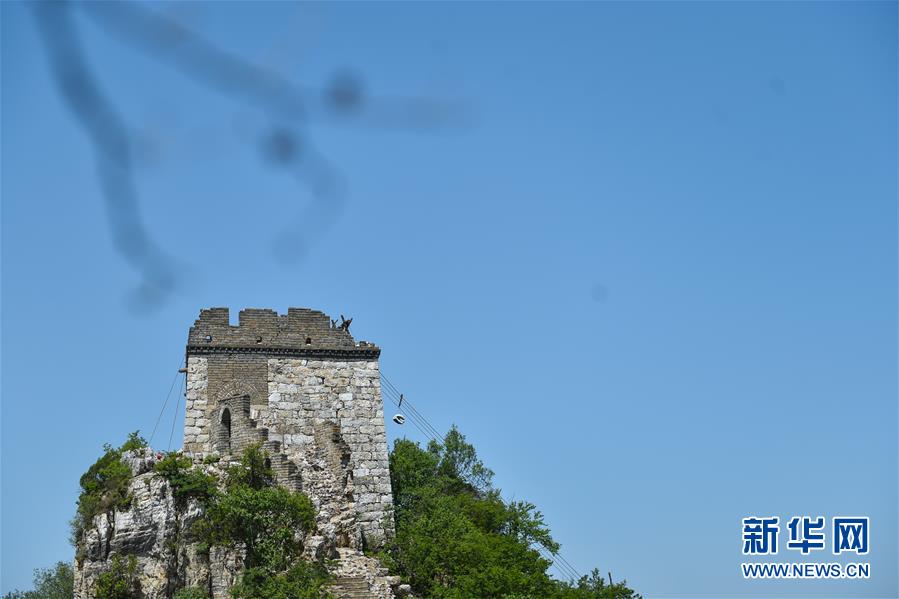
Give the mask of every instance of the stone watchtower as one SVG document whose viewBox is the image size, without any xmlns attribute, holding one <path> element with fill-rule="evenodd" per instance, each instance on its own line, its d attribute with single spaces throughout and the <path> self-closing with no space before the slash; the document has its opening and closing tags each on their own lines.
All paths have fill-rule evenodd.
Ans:
<svg viewBox="0 0 899 599">
<path fill-rule="evenodd" d="M 187 382 L 184 452 L 198 459 L 215 453 L 225 459 L 238 456 L 246 445 L 260 443 L 268 453 L 279 484 L 307 494 L 318 509 L 318 544 L 312 543 L 311 551 L 341 547 L 359 549 L 378 546 L 393 532 L 392 503 L 377 346 L 353 339 L 347 327 L 339 325 L 322 312 L 301 308 L 290 308 L 285 316 L 268 309 L 242 309 L 237 327 L 230 325 L 228 308 L 204 309 L 190 331 L 186 350 Z"/>
</svg>

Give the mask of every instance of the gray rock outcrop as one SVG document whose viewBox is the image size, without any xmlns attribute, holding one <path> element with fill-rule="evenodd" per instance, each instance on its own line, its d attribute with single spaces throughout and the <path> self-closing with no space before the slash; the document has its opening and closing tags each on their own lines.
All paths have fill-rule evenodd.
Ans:
<svg viewBox="0 0 899 599">
<path fill-rule="evenodd" d="M 192 586 L 202 588 L 214 599 L 231 599 L 230 590 L 243 571 L 243 553 L 240 549 L 214 546 L 205 550 L 192 540 L 191 527 L 203 514 L 201 505 L 195 501 L 178 501 L 174 496 L 169 481 L 152 470 L 158 456 L 150 448 L 124 454 L 123 461 L 131 467 L 133 476 L 129 488 L 131 499 L 129 506 L 98 515 L 83 533 L 79 541 L 75 563 L 75 599 L 93 599 L 96 595 L 96 584 L 99 576 L 110 568 L 115 556 L 136 558 L 136 577 L 140 593 L 134 599 L 170 599 L 179 589 Z M 338 597 L 389 599 L 395 596 L 393 589 L 400 583 L 397 578 L 388 576 L 376 559 L 363 555 L 358 549 L 337 547 L 340 541 L 333 526 L 309 532 L 304 541 L 308 558 L 327 558 L 335 578 L 331 592 Z M 216 465 L 198 466 L 210 473 L 221 474 Z"/>
</svg>

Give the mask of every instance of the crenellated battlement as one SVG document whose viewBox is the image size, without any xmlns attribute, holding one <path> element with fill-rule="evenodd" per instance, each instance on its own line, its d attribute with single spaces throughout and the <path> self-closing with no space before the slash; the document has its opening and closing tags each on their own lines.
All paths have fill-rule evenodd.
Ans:
<svg viewBox="0 0 899 599">
<path fill-rule="evenodd" d="M 212 308 L 201 310 L 199 317 L 189 331 L 187 355 L 196 355 L 218 353 L 262 353 L 303 357 L 329 357 L 351 359 L 369 359 L 378 357 L 380 350 L 376 345 L 362 341 L 356 342 L 346 326 L 322 312 L 306 308 L 289 308 L 286 315 L 281 315 L 270 309 L 245 309 L 240 311 L 237 327 L 230 324 L 228 308 Z"/>
</svg>

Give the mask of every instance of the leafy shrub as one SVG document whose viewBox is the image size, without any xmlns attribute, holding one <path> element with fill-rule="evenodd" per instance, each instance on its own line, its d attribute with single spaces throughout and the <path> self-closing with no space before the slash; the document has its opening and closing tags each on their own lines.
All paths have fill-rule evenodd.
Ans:
<svg viewBox="0 0 899 599">
<path fill-rule="evenodd" d="M 137 559 L 133 554 L 124 558 L 117 554 L 113 554 L 109 567 L 96 578 L 95 595 L 96 599 L 129 599 L 139 595 L 139 586 L 136 574 L 137 570 Z"/>
<path fill-rule="evenodd" d="M 300 554 L 302 549 L 296 533 L 310 531 L 314 524 L 314 509 L 310 500 L 305 496 L 280 487 L 257 489 L 246 487 L 236 487 L 222 495 L 207 511 L 207 519 L 210 524 L 208 537 L 212 544 L 244 543 L 247 553 L 246 562 L 248 566 L 264 566 L 275 572 L 285 569 L 292 559 Z"/>
<path fill-rule="evenodd" d="M 35 570 L 33 576 L 34 590 L 28 591 L 15 590 L 4 595 L 4 599 L 71 599 L 73 595 L 74 579 L 72 566 L 64 562 L 59 562 L 50 568 Z"/>
<path fill-rule="evenodd" d="M 172 488 L 174 497 L 183 502 L 190 498 L 195 498 L 206 504 L 217 494 L 217 479 L 194 467 L 192 460 L 179 453 L 169 453 L 154 466 L 156 472 L 168 480 Z"/>
<path fill-rule="evenodd" d="M 71 539 L 75 545 L 83 531 L 91 525 L 94 517 L 115 508 L 128 509 L 131 499 L 128 494 L 128 488 L 131 477 L 131 468 L 120 459 L 125 452 L 147 447 L 146 440 L 139 436 L 139 431 L 132 432 L 120 448 L 114 448 L 109 444 L 103 445 L 104 453 L 82 476 L 79 481 L 81 492 L 77 503 L 76 514 L 71 523 L 72 534 Z"/>
<path fill-rule="evenodd" d="M 289 599 L 320 598 L 323 586 L 331 577 L 322 565 L 302 561 L 302 535 L 313 529 L 315 522 L 315 511 L 311 501 L 306 496 L 275 485 L 273 472 L 267 454 L 257 445 L 245 449 L 240 464 L 228 468 L 225 491 L 211 496 L 203 517 L 193 524 L 192 534 L 198 539 L 197 549 L 206 551 L 213 545 L 233 546 L 239 544 L 245 549 L 246 571 L 232 591 L 233 596 L 251 599 Z M 181 465 L 174 457 L 172 464 L 161 466 L 161 472 L 181 472 Z"/>
<path fill-rule="evenodd" d="M 219 491 L 216 478 L 195 467 L 191 459 L 179 453 L 171 453 L 155 464 L 154 471 L 169 481 L 176 499 L 183 501 L 192 498 L 200 500 L 206 508 L 191 530 L 199 552 L 208 552 L 212 545 L 241 545 L 246 553 L 245 562 L 247 569 L 233 592 L 235 597 L 275 599 L 291 599 L 320 598 L 330 576 L 322 564 L 304 561 L 301 556 L 303 535 L 315 526 L 315 509 L 307 496 L 276 486 L 268 455 L 257 445 L 245 449 L 240 464 L 229 467 L 227 472 L 225 492 Z M 127 493 L 132 471 L 121 459 L 123 452 L 147 446 L 136 432 L 120 448 L 104 447 L 105 453 L 81 479 L 82 493 L 73 527 L 78 537 L 95 515 L 112 508 L 126 506 L 130 500 Z M 107 570 L 97 577 L 95 599 L 122 599 L 135 596 L 138 584 L 136 576 L 137 562 L 133 555 L 126 559 L 114 555 Z M 208 599 L 208 595 L 198 587 L 184 588 L 175 595 L 176 599 Z"/>
<path fill-rule="evenodd" d="M 146 448 L 148 445 L 147 441 L 139 435 L 139 431 L 130 432 L 123 445 L 119 449 L 120 453 Z"/>
<path fill-rule="evenodd" d="M 232 589 L 232 596 L 241 599 L 321 599 L 325 585 L 330 581 L 330 576 L 326 569 L 320 564 L 303 561 L 299 561 L 285 573 L 273 575 L 264 568 L 251 568 L 246 570 L 240 581 Z"/>
<path fill-rule="evenodd" d="M 259 444 L 245 447 L 239 464 L 229 467 L 227 473 L 227 486 L 231 488 L 246 487 L 254 489 L 261 489 L 273 486 L 275 481 L 274 473 L 271 467 L 268 453 L 262 450 Z"/>
<path fill-rule="evenodd" d="M 207 545 L 231 545 L 239 543 L 245 546 L 247 567 L 262 567 L 271 573 L 284 572 L 301 553 L 301 534 L 314 528 L 315 510 L 307 496 L 274 485 L 274 476 L 265 453 L 256 445 L 245 450 L 240 464 L 231 467 L 228 472 L 226 491 L 207 507 L 205 517 L 195 525 L 195 532 Z"/>
</svg>

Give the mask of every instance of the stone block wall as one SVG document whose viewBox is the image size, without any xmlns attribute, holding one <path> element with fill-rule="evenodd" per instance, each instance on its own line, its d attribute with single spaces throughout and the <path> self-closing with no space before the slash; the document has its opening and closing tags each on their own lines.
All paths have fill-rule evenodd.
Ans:
<svg viewBox="0 0 899 599">
<path fill-rule="evenodd" d="M 392 531 L 392 504 L 377 345 L 356 341 L 322 312 L 291 308 L 285 316 L 270 310 L 242 310 L 238 326 L 229 326 L 228 309 L 220 308 L 204 311 L 190 332 L 187 350 L 187 407 L 184 436 L 184 451 L 198 458 L 214 453 L 235 456 L 249 443 L 261 443 L 269 452 L 280 483 L 304 491 L 318 508 L 318 525 L 326 544 L 357 549 L 379 546 Z"/>
</svg>

